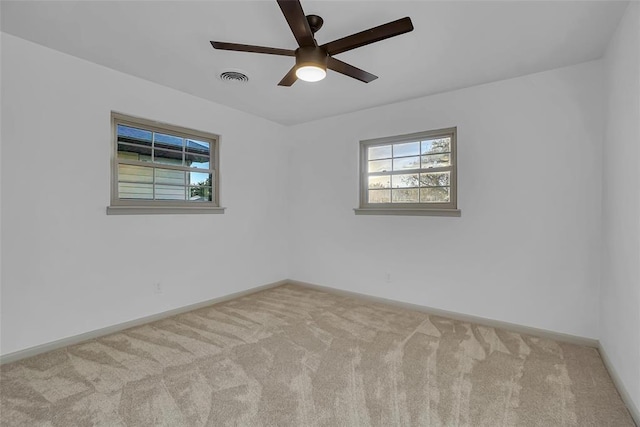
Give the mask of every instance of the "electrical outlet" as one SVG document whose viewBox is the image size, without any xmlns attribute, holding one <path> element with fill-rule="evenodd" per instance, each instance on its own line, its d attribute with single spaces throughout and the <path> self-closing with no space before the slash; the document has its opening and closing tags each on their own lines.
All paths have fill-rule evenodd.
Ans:
<svg viewBox="0 0 640 427">
<path fill-rule="evenodd" d="M 157 294 L 161 294 L 163 293 L 163 289 L 161 284 L 160 282 L 156 282 L 154 285 L 154 293 Z"/>
<path fill-rule="evenodd" d="M 387 283 L 391 283 L 392 279 L 391 273 L 390 272 L 386 272 L 385 275 L 385 282 Z"/>
</svg>

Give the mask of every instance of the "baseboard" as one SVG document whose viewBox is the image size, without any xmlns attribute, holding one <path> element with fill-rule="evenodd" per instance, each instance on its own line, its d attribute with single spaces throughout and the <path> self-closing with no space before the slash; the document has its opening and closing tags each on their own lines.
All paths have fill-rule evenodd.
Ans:
<svg viewBox="0 0 640 427">
<path fill-rule="evenodd" d="M 0 356 L 0 364 L 8 363 L 88 340 L 97 338 L 133 327 L 211 305 L 227 301 L 254 293 L 286 284 L 291 284 L 349 297 L 353 297 L 384 304 L 450 318 L 458 320 L 512 331 L 523 334 L 539 336 L 563 342 L 599 348 L 598 340 L 515 324 L 492 319 L 468 315 L 421 305 L 403 302 L 369 295 L 296 280 L 282 280 L 276 282 L 256 287 L 243 291 L 159 313 L 58 340 Z"/>
<path fill-rule="evenodd" d="M 98 338 L 127 329 L 163 319 L 194 310 L 234 299 L 283 285 L 288 283 L 287 279 L 252 288 L 220 297 L 151 315 L 73 336 L 10 353 L 4 355 L 0 355 L 0 365 L 23 359 L 71 345 L 74 345 L 89 340 Z"/>
<path fill-rule="evenodd" d="M 619 375 L 611 362 L 609 357 L 601 343 L 599 343 L 598 348 L 602 360 L 620 395 L 636 425 L 636 426 L 640 426 L 640 413 L 639 409 L 635 404 L 623 383 Z"/>
<path fill-rule="evenodd" d="M 413 310 L 466 322 L 478 324 L 485 326 L 507 330 L 522 334 L 542 337 L 552 339 L 557 341 L 597 348 L 599 344 L 598 340 L 590 338 L 561 333 L 553 331 L 542 329 L 486 318 L 458 313 L 421 305 L 403 302 L 339 289 L 296 280 L 289 280 L 288 283 L 339 295 L 367 300 L 371 302 L 386 304 L 395 306 L 401 308 Z"/>
</svg>

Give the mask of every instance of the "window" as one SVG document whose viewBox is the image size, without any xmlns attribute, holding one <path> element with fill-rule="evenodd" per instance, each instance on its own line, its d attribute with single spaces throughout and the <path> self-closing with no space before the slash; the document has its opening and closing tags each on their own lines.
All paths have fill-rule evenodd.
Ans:
<svg viewBox="0 0 640 427">
<path fill-rule="evenodd" d="M 111 204 L 107 210 L 109 214 L 188 213 L 223 213 L 224 209 L 219 207 L 218 168 L 218 137 L 214 135 L 114 113 L 112 113 L 112 142 L 113 146 Z"/>
<path fill-rule="evenodd" d="M 457 209 L 456 144 L 456 127 L 400 136 L 360 141 L 360 207 L 354 211 L 358 214 L 433 215 L 452 216 L 459 216 L 461 212 Z"/>
</svg>

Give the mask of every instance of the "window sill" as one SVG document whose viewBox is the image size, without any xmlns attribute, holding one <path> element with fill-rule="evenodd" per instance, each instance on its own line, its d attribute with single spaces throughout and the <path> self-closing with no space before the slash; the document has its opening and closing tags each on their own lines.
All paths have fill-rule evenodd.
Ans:
<svg viewBox="0 0 640 427">
<path fill-rule="evenodd" d="M 355 208 L 354 211 L 356 215 L 388 215 L 411 216 L 436 216 L 461 217 L 461 210 L 457 209 L 436 209 L 414 208 L 416 209 L 408 208 Z"/>
<path fill-rule="evenodd" d="M 147 206 L 143 207 L 137 206 L 107 206 L 106 211 L 107 215 L 139 215 L 162 214 L 223 214 L 226 208 L 222 207 L 207 207 L 197 206 L 189 207 L 191 206 L 179 207 L 161 207 Z"/>
</svg>

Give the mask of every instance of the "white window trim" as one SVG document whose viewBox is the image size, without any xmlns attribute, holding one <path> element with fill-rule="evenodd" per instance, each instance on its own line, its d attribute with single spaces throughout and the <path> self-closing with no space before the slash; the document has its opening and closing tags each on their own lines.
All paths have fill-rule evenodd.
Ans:
<svg viewBox="0 0 640 427">
<path fill-rule="evenodd" d="M 223 214 L 226 208 L 219 206 L 220 195 L 219 174 L 219 153 L 220 137 L 211 133 L 199 131 L 115 112 L 111 112 L 111 181 L 110 204 L 106 211 L 108 215 L 186 214 Z M 211 202 L 197 202 L 162 200 L 142 200 L 120 199 L 118 192 L 118 166 L 119 162 L 117 155 L 118 146 L 117 137 L 117 124 L 122 124 L 155 132 L 172 134 L 178 136 L 204 140 L 211 143 L 210 156 L 214 157 L 209 170 L 198 170 L 198 172 L 210 172 L 213 176 L 213 184 L 212 189 L 213 197 Z M 163 167 L 173 168 L 166 165 L 157 165 Z"/>
<path fill-rule="evenodd" d="M 397 215 L 420 216 L 447 216 L 460 217 L 461 213 L 457 206 L 457 127 L 447 128 L 389 137 L 379 138 L 360 141 L 359 189 L 359 207 L 354 209 L 355 215 Z M 387 203 L 367 203 L 368 177 L 368 148 L 372 146 L 393 144 L 433 138 L 444 136 L 451 136 L 451 167 L 446 169 L 451 171 L 450 186 L 450 203 L 399 203 L 395 204 Z"/>
</svg>

